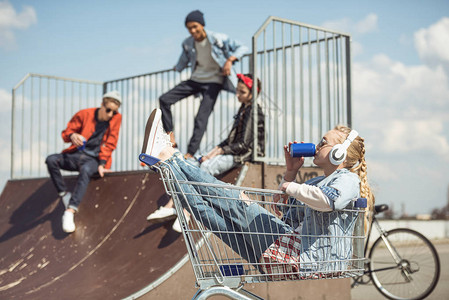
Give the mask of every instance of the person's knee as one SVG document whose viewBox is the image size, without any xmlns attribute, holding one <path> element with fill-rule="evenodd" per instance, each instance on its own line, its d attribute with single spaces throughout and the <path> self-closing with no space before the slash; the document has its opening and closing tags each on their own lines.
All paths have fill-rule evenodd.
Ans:
<svg viewBox="0 0 449 300">
<path fill-rule="evenodd" d="M 169 100 L 167 96 L 166 95 L 168 94 L 164 94 L 160 96 L 159 99 L 160 106 L 166 106 L 170 104 L 168 104 L 168 100 Z"/>
<path fill-rule="evenodd" d="M 97 172 L 98 168 L 98 166 L 96 166 L 93 164 L 85 164 L 81 166 L 79 170 L 79 175 L 81 176 L 85 176 L 90 178 L 91 177 Z"/>
<path fill-rule="evenodd" d="M 209 174 L 213 176 L 215 176 L 219 174 L 215 169 L 214 171 L 214 167 L 215 166 L 211 165 L 210 160 L 208 160 L 206 161 L 200 165 L 200 169 Z"/>
<path fill-rule="evenodd" d="M 204 161 L 206 162 L 201 163 L 199 167 L 200 167 L 200 169 L 204 171 L 210 173 L 208 172 L 209 170 L 209 165 L 208 161 Z"/>
<path fill-rule="evenodd" d="M 47 156 L 46 161 L 45 159 L 45 163 L 48 165 L 46 166 L 57 166 L 58 164 L 58 155 L 54 154 Z"/>
</svg>

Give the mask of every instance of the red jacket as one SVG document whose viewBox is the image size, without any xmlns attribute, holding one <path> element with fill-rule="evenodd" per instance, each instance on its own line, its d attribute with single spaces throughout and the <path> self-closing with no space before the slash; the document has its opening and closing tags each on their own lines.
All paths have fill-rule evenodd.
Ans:
<svg viewBox="0 0 449 300">
<path fill-rule="evenodd" d="M 95 111 L 99 108 L 89 108 L 81 110 L 74 115 L 68 123 L 66 129 L 62 131 L 62 139 L 66 142 L 71 142 L 70 135 L 73 133 L 81 134 L 87 141 L 95 131 L 96 122 L 95 117 Z M 111 166 L 112 160 L 111 156 L 114 149 L 116 148 L 118 140 L 122 117 L 120 113 L 118 113 L 111 118 L 109 122 L 109 126 L 105 133 L 100 147 L 99 160 L 103 160 L 106 161 L 105 168 L 109 169 Z M 74 152 L 77 148 L 72 142 L 72 145 L 61 152 L 65 153 Z"/>
</svg>

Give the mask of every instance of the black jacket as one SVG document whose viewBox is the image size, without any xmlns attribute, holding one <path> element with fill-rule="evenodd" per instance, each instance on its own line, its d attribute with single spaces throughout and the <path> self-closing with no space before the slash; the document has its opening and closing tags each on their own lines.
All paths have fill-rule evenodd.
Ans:
<svg viewBox="0 0 449 300">
<path fill-rule="evenodd" d="M 238 112 L 234 117 L 235 120 L 231 130 L 227 138 L 217 146 L 223 149 L 224 154 L 230 154 L 234 156 L 234 161 L 238 163 L 242 163 L 247 161 L 251 161 L 253 150 L 253 120 L 252 105 L 245 106 L 242 104 Z M 257 148 L 256 150 L 259 156 L 264 156 L 265 148 L 264 115 L 260 106 L 258 104 L 258 122 L 257 126 L 258 142 Z"/>
</svg>

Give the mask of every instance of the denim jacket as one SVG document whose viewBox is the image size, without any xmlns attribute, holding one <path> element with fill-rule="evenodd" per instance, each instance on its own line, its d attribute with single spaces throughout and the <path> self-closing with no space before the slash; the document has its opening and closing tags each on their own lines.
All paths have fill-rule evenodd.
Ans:
<svg viewBox="0 0 449 300">
<path fill-rule="evenodd" d="M 211 55 L 220 67 L 223 67 L 226 61 L 229 57 L 234 56 L 239 60 L 249 49 L 236 41 L 231 39 L 227 35 L 220 33 L 216 33 L 206 30 L 207 37 L 211 45 Z M 195 46 L 195 42 L 192 36 L 190 36 L 183 41 L 182 46 L 182 53 L 175 67 L 176 71 L 180 72 L 185 69 L 189 64 L 192 69 L 192 73 L 195 68 L 197 56 Z M 230 80 L 228 76 L 223 84 L 223 89 L 231 92 L 235 92 L 235 84 Z M 236 80 L 236 74 L 234 70 L 231 71 L 231 79 Z"/>
<path fill-rule="evenodd" d="M 338 271 L 347 269 L 347 260 L 351 258 L 352 254 L 352 238 L 354 227 L 356 221 L 357 213 L 342 211 L 342 209 L 353 209 L 353 201 L 360 196 L 360 181 L 358 176 L 346 169 L 339 169 L 326 177 L 320 176 L 307 181 L 306 184 L 319 187 L 329 197 L 333 211 L 327 212 L 322 212 L 312 209 L 305 205 L 291 208 L 284 216 L 284 221 L 289 224 L 299 232 L 301 236 L 301 247 L 300 262 L 302 270 L 313 271 Z M 295 204 L 303 204 L 294 198 L 290 198 L 289 201 Z"/>
</svg>

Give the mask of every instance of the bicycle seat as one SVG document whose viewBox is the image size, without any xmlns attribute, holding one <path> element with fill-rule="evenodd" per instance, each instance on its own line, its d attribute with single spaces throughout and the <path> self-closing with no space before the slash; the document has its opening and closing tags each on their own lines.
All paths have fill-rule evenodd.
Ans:
<svg viewBox="0 0 449 300">
<path fill-rule="evenodd" d="M 374 209 L 374 213 L 375 215 L 379 213 L 383 212 L 389 209 L 389 206 L 385 204 L 381 204 L 379 205 L 375 205 Z"/>
</svg>

